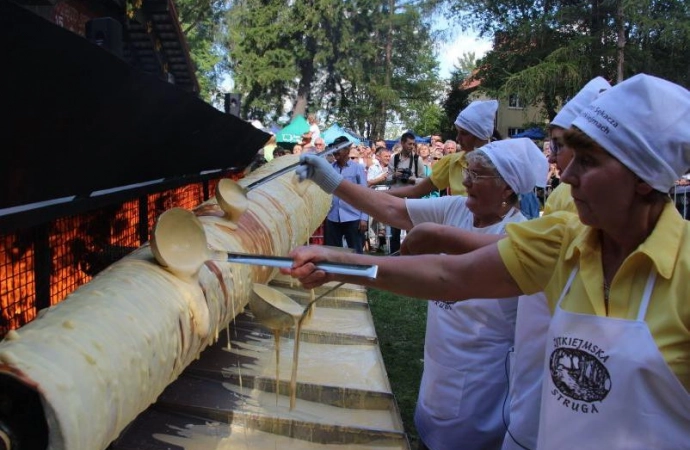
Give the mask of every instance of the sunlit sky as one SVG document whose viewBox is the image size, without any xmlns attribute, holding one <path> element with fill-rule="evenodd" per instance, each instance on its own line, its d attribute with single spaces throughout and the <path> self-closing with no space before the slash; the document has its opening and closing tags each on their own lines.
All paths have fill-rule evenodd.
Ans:
<svg viewBox="0 0 690 450">
<path fill-rule="evenodd" d="M 437 58 L 439 62 L 439 76 L 444 79 L 449 79 L 453 67 L 464 53 L 474 52 L 476 58 L 480 58 L 486 54 L 491 49 L 492 45 L 491 41 L 479 38 L 476 34 L 469 32 L 455 36 L 454 40 L 441 44 L 440 46 Z"/>
</svg>

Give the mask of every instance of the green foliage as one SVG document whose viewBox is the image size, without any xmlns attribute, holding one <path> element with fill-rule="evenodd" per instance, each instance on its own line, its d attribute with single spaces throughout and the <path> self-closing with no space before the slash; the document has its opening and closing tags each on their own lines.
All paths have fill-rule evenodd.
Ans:
<svg viewBox="0 0 690 450">
<path fill-rule="evenodd" d="M 458 72 L 466 74 L 467 77 L 476 69 L 477 60 L 475 52 L 464 52 L 461 57 L 459 57 L 457 61 L 454 65 L 454 69 L 456 73 Z"/>
<path fill-rule="evenodd" d="M 218 86 L 222 80 L 223 73 L 227 71 L 225 63 L 223 49 L 216 44 L 216 38 L 222 30 L 222 19 L 225 3 L 221 0 L 176 0 L 175 3 L 182 29 L 189 46 L 191 57 L 196 67 L 196 74 L 200 88 L 200 96 L 208 101 L 212 101 L 218 90 Z"/>
<path fill-rule="evenodd" d="M 687 62 L 690 57 L 690 7 L 686 0 L 540 0 L 536 1 L 526 0 L 446 0 L 445 4 L 462 28 L 476 28 L 483 36 L 493 37 L 494 47 L 480 62 L 476 78 L 481 80 L 481 89 L 494 97 L 517 94 L 529 104 L 542 106 L 546 117 L 552 118 L 561 104 L 573 95 L 590 79 L 599 75 L 615 83 L 620 69 L 624 78 L 643 72 L 663 77 L 688 87 L 690 79 Z"/>
<path fill-rule="evenodd" d="M 454 125 L 455 120 L 459 112 L 470 104 L 469 97 L 472 91 L 463 87 L 463 82 L 471 76 L 472 65 L 463 66 L 461 63 L 451 72 L 450 88 L 444 100 L 442 105 L 444 116 L 437 131 L 440 132 L 444 140 L 449 139 L 455 140 L 457 134 Z"/>
<path fill-rule="evenodd" d="M 690 4 L 683 0 L 623 0 L 623 4 L 626 26 L 626 77 L 642 72 L 656 75 L 678 83 L 686 87 L 690 87 L 690 72 L 688 68 L 688 61 L 690 57 Z"/>
<path fill-rule="evenodd" d="M 437 134 L 441 130 L 445 123 L 446 116 L 442 107 L 435 103 L 427 103 L 418 109 L 413 121 L 408 121 L 408 128 L 412 129 L 418 136 L 428 136 L 432 134 Z"/>
<path fill-rule="evenodd" d="M 338 122 L 367 137 L 384 133 L 387 114 L 392 111 L 407 120 L 415 120 L 418 111 L 423 109 L 437 97 L 439 90 L 436 61 L 433 55 L 433 41 L 416 4 L 357 0 L 346 2 L 334 0 L 303 0 L 294 2 L 281 0 L 246 0 L 234 3 L 227 16 L 228 32 L 225 44 L 229 51 L 230 65 L 237 90 L 244 93 L 243 107 L 245 115 L 254 116 L 261 113 L 274 120 L 283 114 L 286 100 L 292 104 L 292 113 L 301 113 L 306 110 L 320 112 L 321 123 Z"/>
<path fill-rule="evenodd" d="M 418 438 L 413 419 L 423 369 L 424 347 L 426 320 L 427 302 L 393 294 L 388 292 L 370 289 L 368 293 L 369 302 L 381 351 L 390 383 L 399 407 L 405 430 L 411 442 L 411 447 L 415 449 Z"/>
</svg>

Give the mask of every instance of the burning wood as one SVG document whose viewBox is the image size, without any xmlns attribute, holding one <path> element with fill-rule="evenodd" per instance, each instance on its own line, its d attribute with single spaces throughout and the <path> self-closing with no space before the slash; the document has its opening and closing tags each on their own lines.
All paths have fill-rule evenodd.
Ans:
<svg viewBox="0 0 690 450">
<path fill-rule="evenodd" d="M 158 397 L 161 393 L 205 347 L 217 340 L 218 334 L 247 304 L 253 283 L 266 283 L 276 274 L 275 269 L 254 266 L 207 262 L 199 273 L 198 283 L 179 279 L 156 263 L 146 244 L 78 289 L 63 302 L 41 312 L 37 319 L 16 331 L 11 331 L 0 345 L 0 380 L 18 382 L 40 396 L 46 428 L 48 449 L 88 450 L 103 449 L 118 436 L 125 426 Z M 284 255 L 292 248 L 307 241 L 311 233 L 324 220 L 330 199 L 314 185 L 296 185 L 291 174 L 286 174 L 250 192 L 248 209 L 240 219 L 236 230 L 222 217 L 200 213 L 215 208 L 215 200 L 211 200 L 197 208 L 211 247 L 218 250 L 237 252 Z M 239 183 L 247 185 L 297 160 L 293 157 L 283 157 L 261 168 Z M 16 392 L 4 387 L 0 394 L 3 403 L 19 404 L 25 399 Z M 209 321 L 198 321 L 200 315 L 207 315 Z M 34 434 L 41 426 L 27 428 Z"/>
</svg>

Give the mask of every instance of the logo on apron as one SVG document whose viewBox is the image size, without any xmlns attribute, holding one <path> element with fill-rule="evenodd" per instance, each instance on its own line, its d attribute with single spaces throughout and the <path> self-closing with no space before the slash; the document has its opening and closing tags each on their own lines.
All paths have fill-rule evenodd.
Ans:
<svg viewBox="0 0 690 450">
<path fill-rule="evenodd" d="M 550 392 L 560 404 L 575 411 L 587 414 L 599 412 L 594 402 L 600 402 L 604 400 L 611 389 L 611 377 L 604 364 L 609 358 L 603 349 L 587 340 L 569 337 L 555 337 L 554 342 L 554 348 L 549 359 L 549 371 L 555 388 Z"/>
<path fill-rule="evenodd" d="M 434 300 L 433 303 L 438 307 L 445 310 L 453 310 L 452 305 L 457 302 L 450 302 L 438 301 Z"/>
</svg>

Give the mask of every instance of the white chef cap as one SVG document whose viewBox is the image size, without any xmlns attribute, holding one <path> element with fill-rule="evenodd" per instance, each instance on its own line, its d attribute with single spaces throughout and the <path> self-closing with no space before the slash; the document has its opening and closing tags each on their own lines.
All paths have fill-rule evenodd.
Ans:
<svg viewBox="0 0 690 450">
<path fill-rule="evenodd" d="M 498 109 L 498 100 L 487 100 L 485 101 L 474 101 L 459 113 L 455 122 L 456 126 L 465 130 L 477 138 L 489 141 L 494 131 L 494 124 L 496 113 Z"/>
<path fill-rule="evenodd" d="M 603 77 L 596 77 L 590 81 L 569 101 L 565 104 L 561 110 L 552 121 L 551 124 L 565 129 L 569 128 L 574 120 L 580 112 L 584 109 L 603 91 L 608 90 L 611 86 Z"/>
<path fill-rule="evenodd" d="M 531 147 L 527 154 L 531 160 L 531 166 L 535 176 L 535 186 L 542 188 L 546 188 L 548 181 L 549 167 L 548 157 L 535 145 L 533 146 L 539 151 L 535 153 Z"/>
<path fill-rule="evenodd" d="M 690 168 L 690 93 L 687 89 L 663 79 L 643 74 L 639 74 L 613 87 L 598 97 L 573 121 L 572 126 L 577 127 L 653 188 L 662 192 L 668 192 L 678 178 Z"/>
<path fill-rule="evenodd" d="M 522 194 L 531 192 L 537 185 L 544 186 L 548 170 L 548 162 L 545 156 L 530 138 L 516 138 L 492 142 L 481 147 L 477 151 L 483 152 L 493 163 L 496 167 L 498 172 L 515 193 Z"/>
</svg>

